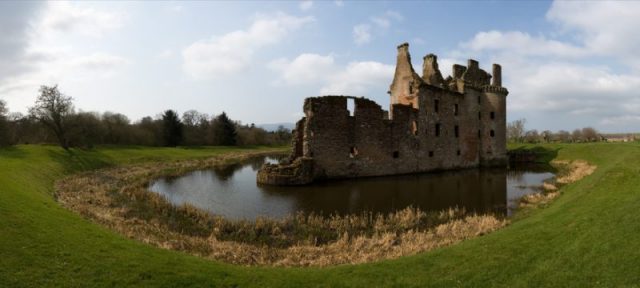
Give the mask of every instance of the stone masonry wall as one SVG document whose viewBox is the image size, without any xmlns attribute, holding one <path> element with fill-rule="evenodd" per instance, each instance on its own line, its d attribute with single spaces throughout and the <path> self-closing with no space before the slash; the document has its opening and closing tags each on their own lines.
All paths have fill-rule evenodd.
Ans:
<svg viewBox="0 0 640 288">
<path fill-rule="evenodd" d="M 481 165 L 492 166 L 506 165 L 506 88 L 501 87 L 501 66 L 493 64 L 493 85 L 491 85 L 492 75 L 479 68 L 478 61 L 470 60 L 467 66 L 454 65 L 454 74 L 444 80 L 438 68 L 437 56 L 430 54 L 424 57 L 423 76 L 419 76 L 412 67 L 407 43 L 398 46 L 397 65 L 393 82 L 390 87 L 391 106 L 388 114 L 379 104 L 367 99 L 348 96 L 327 96 L 306 98 L 304 105 L 305 117 L 298 122 L 294 132 L 292 153 L 288 163 L 281 165 L 267 165 L 258 172 L 258 183 L 285 185 L 303 184 L 320 179 L 331 179 L 391 175 L 476 167 Z M 354 101 L 354 110 L 352 115 L 347 108 L 347 101 Z"/>
</svg>

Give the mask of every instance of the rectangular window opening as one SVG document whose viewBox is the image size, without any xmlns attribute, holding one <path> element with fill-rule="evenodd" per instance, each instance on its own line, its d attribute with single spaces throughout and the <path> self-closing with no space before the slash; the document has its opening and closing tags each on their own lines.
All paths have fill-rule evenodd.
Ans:
<svg viewBox="0 0 640 288">
<path fill-rule="evenodd" d="M 393 154 L 393 158 L 399 158 L 399 151 L 394 151 Z"/>
<path fill-rule="evenodd" d="M 490 130 L 490 136 L 493 137 L 495 136 L 495 131 L 494 130 Z"/>
<path fill-rule="evenodd" d="M 458 116 L 459 111 L 459 107 L 458 104 L 455 104 L 454 107 L 454 116 Z"/>
<path fill-rule="evenodd" d="M 439 110 L 439 101 L 440 100 L 436 99 L 434 101 L 434 110 L 437 114 Z"/>
<path fill-rule="evenodd" d="M 490 112 L 490 119 L 493 119 L 491 120 L 495 119 L 495 112 Z"/>
<path fill-rule="evenodd" d="M 459 127 L 457 124 L 454 128 L 455 137 L 458 138 L 459 136 Z"/>
<path fill-rule="evenodd" d="M 440 136 L 440 126 L 442 126 L 438 123 L 439 124 L 435 124 L 435 136 L 438 137 Z"/>
<path fill-rule="evenodd" d="M 457 156 L 460 156 L 461 155 L 461 151 L 459 150 L 457 150 L 456 154 L 457 152 Z"/>
<path fill-rule="evenodd" d="M 351 98 L 347 98 L 347 105 L 348 115 L 350 116 L 354 116 L 355 108 L 355 100 Z"/>
<path fill-rule="evenodd" d="M 481 120 L 481 117 L 482 113 L 480 112 L 478 112 L 478 119 Z"/>
<path fill-rule="evenodd" d="M 433 157 L 434 156 L 434 152 L 433 151 L 429 151 L 429 155 L 428 153 L 429 157 Z"/>
</svg>

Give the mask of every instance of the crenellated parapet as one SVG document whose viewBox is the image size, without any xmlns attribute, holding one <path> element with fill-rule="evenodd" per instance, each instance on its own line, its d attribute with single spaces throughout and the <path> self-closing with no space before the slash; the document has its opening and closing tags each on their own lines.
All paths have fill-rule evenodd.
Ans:
<svg viewBox="0 0 640 288">
<path fill-rule="evenodd" d="M 482 91 L 485 92 L 490 93 L 501 94 L 505 96 L 508 95 L 508 91 L 507 88 L 502 87 L 498 86 L 489 85 L 487 86 L 482 87 Z"/>
</svg>

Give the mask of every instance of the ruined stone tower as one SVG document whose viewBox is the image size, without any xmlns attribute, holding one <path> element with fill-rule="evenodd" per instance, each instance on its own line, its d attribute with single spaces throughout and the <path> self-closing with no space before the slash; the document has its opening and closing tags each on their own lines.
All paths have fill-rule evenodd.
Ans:
<svg viewBox="0 0 640 288">
<path fill-rule="evenodd" d="M 478 61 L 469 60 L 467 66 L 453 65 L 453 74 L 445 79 L 439 70 L 436 56 L 432 54 L 425 55 L 421 78 L 413 68 L 408 43 L 398 46 L 396 69 L 389 91 L 391 103 L 388 113 L 372 100 L 346 96 L 329 96 L 306 98 L 304 105 L 305 117 L 298 121 L 294 132 L 293 149 L 288 163 L 277 165 L 265 165 L 258 173 L 258 183 L 282 185 L 297 185 L 309 183 L 315 180 L 403 174 L 484 166 L 502 166 L 507 164 L 506 147 L 506 103 L 507 89 L 501 86 L 501 67 L 494 63 L 492 75 L 479 68 Z M 354 112 L 352 116 L 347 109 L 347 101 L 354 101 Z"/>
</svg>

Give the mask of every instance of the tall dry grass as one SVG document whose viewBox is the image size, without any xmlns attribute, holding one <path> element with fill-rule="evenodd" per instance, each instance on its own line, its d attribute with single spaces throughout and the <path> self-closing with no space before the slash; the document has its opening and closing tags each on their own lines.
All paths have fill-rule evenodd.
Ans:
<svg viewBox="0 0 640 288">
<path fill-rule="evenodd" d="M 187 252 L 191 254 L 237 264 L 252 265 L 303 266 L 321 266 L 352 263 L 359 263 L 413 254 L 456 243 L 466 239 L 488 233 L 506 225 L 508 221 L 489 215 L 467 215 L 462 209 L 452 209 L 436 213 L 427 213 L 413 207 L 385 215 L 368 213 L 351 215 L 323 217 L 319 215 L 299 213 L 280 219 L 259 218 L 254 221 L 232 221 L 216 215 L 212 215 L 188 205 L 174 206 L 157 194 L 147 191 L 148 183 L 156 178 L 175 176 L 194 170 L 230 164 L 265 153 L 235 153 L 204 160 L 179 161 L 126 166 L 83 173 L 66 178 L 56 183 L 56 198 L 66 207 L 92 220 L 131 238 L 163 248 Z"/>
<path fill-rule="evenodd" d="M 547 204 L 560 195 L 559 189 L 561 186 L 575 182 L 593 173 L 598 167 L 583 160 L 576 160 L 572 161 L 562 160 L 556 160 L 551 162 L 551 165 L 555 167 L 558 171 L 557 175 L 552 180 L 543 182 L 542 188 L 542 192 L 526 195 L 520 199 L 520 207 L 535 207 Z"/>
</svg>

